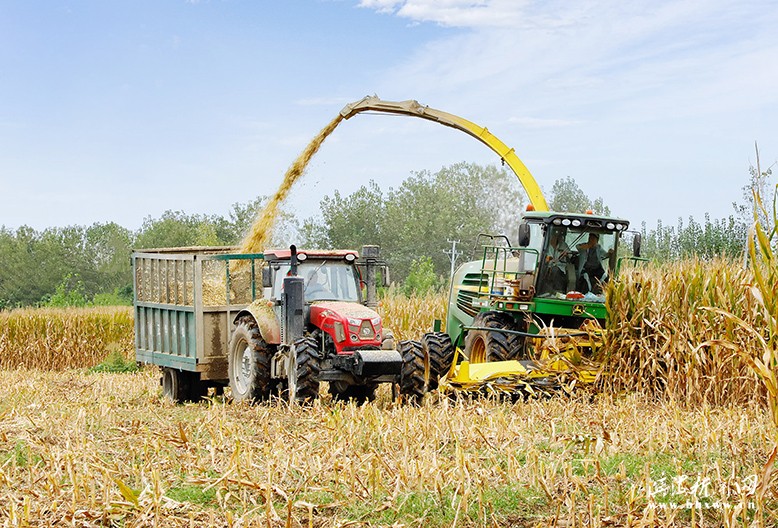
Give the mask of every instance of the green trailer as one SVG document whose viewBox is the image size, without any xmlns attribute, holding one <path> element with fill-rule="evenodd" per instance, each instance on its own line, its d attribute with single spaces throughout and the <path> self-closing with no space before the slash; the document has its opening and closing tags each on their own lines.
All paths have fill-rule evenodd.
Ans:
<svg viewBox="0 0 778 528">
<path fill-rule="evenodd" d="M 262 295 L 261 278 L 262 254 L 239 254 L 237 248 L 225 247 L 187 247 L 142 250 L 133 253 L 135 337 L 136 361 L 161 367 L 163 391 L 177 401 L 194 401 L 206 394 L 209 387 L 222 388 L 228 381 L 228 346 L 235 316 Z M 240 270 L 239 274 L 231 275 L 236 269 Z"/>
</svg>

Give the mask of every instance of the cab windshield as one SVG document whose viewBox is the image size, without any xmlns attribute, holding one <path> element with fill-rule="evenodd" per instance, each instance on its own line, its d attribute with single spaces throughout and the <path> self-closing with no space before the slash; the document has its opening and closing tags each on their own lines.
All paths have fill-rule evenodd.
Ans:
<svg viewBox="0 0 778 528">
<path fill-rule="evenodd" d="M 321 300 L 334 300 L 354 302 L 360 302 L 359 278 L 353 266 L 343 262 L 322 260 L 316 261 L 309 260 L 298 265 L 298 275 L 304 279 L 304 297 L 306 302 Z M 282 291 L 283 279 L 290 271 L 290 265 L 284 264 L 279 267 L 275 275 L 275 291 Z"/>
<path fill-rule="evenodd" d="M 617 237 L 615 232 L 551 225 L 545 238 L 543 255 L 546 255 L 541 264 L 539 287 L 539 297 L 565 297 L 568 292 L 576 291 L 584 294 L 592 300 L 603 301 L 603 284 L 609 280 L 615 269 Z"/>
</svg>

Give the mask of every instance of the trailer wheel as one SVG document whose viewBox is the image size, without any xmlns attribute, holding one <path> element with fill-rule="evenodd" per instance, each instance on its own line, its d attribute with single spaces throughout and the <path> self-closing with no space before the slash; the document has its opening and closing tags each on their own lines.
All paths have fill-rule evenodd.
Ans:
<svg viewBox="0 0 778 528">
<path fill-rule="evenodd" d="M 422 338 L 421 343 L 422 350 L 430 365 L 430 374 L 428 390 L 435 390 L 438 386 L 438 380 L 449 372 L 454 359 L 455 351 L 449 335 L 442 332 L 426 333 Z"/>
<path fill-rule="evenodd" d="M 197 402 L 205 394 L 203 390 L 204 386 L 200 380 L 198 374 L 193 372 L 183 371 L 165 366 L 162 370 L 161 386 L 162 384 L 163 397 L 170 398 L 174 403 Z"/>
<path fill-rule="evenodd" d="M 319 395 L 319 376 L 320 370 L 319 359 L 320 355 L 316 340 L 310 337 L 304 337 L 296 341 L 294 347 L 295 354 L 291 354 L 291 361 L 289 362 L 287 379 L 288 383 L 288 394 L 290 403 L 312 403 Z"/>
<path fill-rule="evenodd" d="M 267 346 L 262 338 L 257 325 L 253 318 L 248 315 L 238 320 L 230 340 L 228 354 L 228 377 L 233 399 L 237 401 L 249 401 L 253 402 L 268 399 L 270 392 L 270 356 L 267 350 Z"/>
<path fill-rule="evenodd" d="M 402 364 L 400 380 L 400 392 L 408 402 L 417 404 L 421 402 L 425 393 L 428 391 L 430 378 L 430 362 L 425 359 L 425 354 L 420 343 L 417 341 L 407 340 L 399 342 L 398 349 L 402 357 Z"/>
<path fill-rule="evenodd" d="M 467 335 L 465 341 L 465 352 L 471 363 L 477 363 L 503 361 L 516 358 L 523 349 L 523 340 L 515 336 L 497 331 L 483 330 L 470 330 Z M 497 330 L 516 330 L 515 322 L 510 315 L 499 312 L 485 312 L 476 316 L 473 321 L 473 326 L 487 328 L 493 328 Z"/>
</svg>

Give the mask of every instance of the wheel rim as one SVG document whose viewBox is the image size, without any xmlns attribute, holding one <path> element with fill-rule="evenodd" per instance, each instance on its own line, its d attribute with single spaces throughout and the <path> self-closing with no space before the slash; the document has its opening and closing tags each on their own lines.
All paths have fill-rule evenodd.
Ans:
<svg viewBox="0 0 778 528">
<path fill-rule="evenodd" d="M 472 344 L 469 357 L 470 363 L 482 363 L 486 362 L 486 345 L 483 337 L 479 335 L 473 338 Z"/>
<path fill-rule="evenodd" d="M 242 395 L 247 392 L 252 373 L 252 351 L 247 342 L 242 341 L 237 349 L 241 351 L 233 370 L 236 388 Z"/>
<path fill-rule="evenodd" d="M 171 372 L 166 368 L 163 372 L 163 395 L 170 397 L 174 396 L 173 395 L 173 383 L 172 376 Z"/>
</svg>

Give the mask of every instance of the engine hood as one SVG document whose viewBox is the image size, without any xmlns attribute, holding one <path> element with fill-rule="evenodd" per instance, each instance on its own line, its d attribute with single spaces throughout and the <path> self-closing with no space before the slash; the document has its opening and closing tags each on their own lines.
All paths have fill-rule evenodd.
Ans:
<svg viewBox="0 0 778 528">
<path fill-rule="evenodd" d="M 347 318 L 362 319 L 374 319 L 380 316 L 372 309 L 358 303 L 338 301 L 322 301 L 311 304 L 311 319 L 315 318 L 321 318 L 336 315 Z"/>
</svg>

